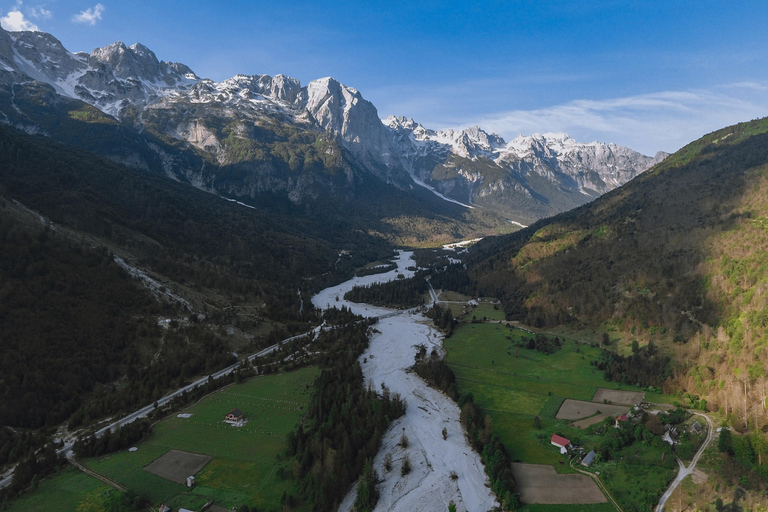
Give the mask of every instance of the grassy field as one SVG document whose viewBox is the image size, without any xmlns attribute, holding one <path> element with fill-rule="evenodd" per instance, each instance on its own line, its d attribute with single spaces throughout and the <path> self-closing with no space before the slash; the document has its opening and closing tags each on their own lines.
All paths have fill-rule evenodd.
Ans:
<svg viewBox="0 0 768 512">
<path fill-rule="evenodd" d="M 561 349 L 550 355 L 514 346 L 522 336 L 531 337 L 528 333 L 500 324 L 461 324 L 445 342 L 448 363 L 456 375 L 459 394 L 472 393 L 477 404 L 485 410 L 493 422 L 493 430 L 504 443 L 513 459 L 529 463 L 552 464 L 560 474 L 572 472 L 565 457 L 549 444 L 553 432 L 562 435 L 588 450 L 600 444 L 601 436 L 569 426 L 570 421 L 556 420 L 555 416 L 565 398 L 590 401 L 599 387 L 641 392 L 638 388 L 604 380 L 603 373 L 589 364 L 598 356 L 600 349 L 566 339 Z M 620 492 L 632 487 L 633 469 L 630 463 L 649 464 L 659 459 L 661 452 L 651 448 L 636 455 L 633 447 L 631 457 L 627 455 L 625 463 L 609 463 L 604 467 L 610 479 L 606 484 Z M 645 481 L 640 485 L 643 489 L 660 485 L 655 480 L 666 481 L 669 473 L 662 471 L 655 477 L 650 470 Z M 657 401 L 668 401 L 672 398 L 646 392 L 646 399 Z M 563 510 L 547 506 L 528 506 L 531 511 Z M 592 511 L 608 509 L 591 505 L 577 508 Z M 536 415 L 540 418 L 542 426 L 539 430 L 533 426 Z"/>
<path fill-rule="evenodd" d="M 85 461 L 89 467 L 142 494 L 156 504 L 164 502 L 172 507 L 198 508 L 211 499 L 218 504 L 228 507 L 246 503 L 261 510 L 278 504 L 283 491 L 296 492 L 290 481 L 279 478 L 277 456 L 284 448 L 285 436 L 302 416 L 312 390 L 313 383 L 319 372 L 315 367 L 288 373 L 258 377 L 239 385 L 233 385 L 214 393 L 183 412 L 193 414 L 188 418 L 180 418 L 175 415 L 156 424 L 150 437 L 141 443 L 135 453 L 121 452 L 104 458 Z M 190 489 L 144 471 L 143 467 L 171 449 L 213 456 L 212 460 L 196 475 L 196 487 Z M 234 408 L 240 408 L 248 420 L 246 426 L 235 428 L 223 422 L 226 413 Z"/>
<path fill-rule="evenodd" d="M 495 321 L 497 320 L 502 321 L 506 319 L 506 317 L 503 309 L 499 304 L 495 307 L 499 309 L 494 309 L 494 305 L 487 302 L 481 302 L 474 309 L 470 308 L 470 312 L 466 316 L 465 320 L 469 321 L 474 317 L 478 320 L 482 321 L 484 319 Z"/>
<path fill-rule="evenodd" d="M 40 512 L 63 511 L 95 512 L 103 510 L 102 504 L 105 498 L 110 494 L 118 491 L 70 466 L 68 466 L 56 475 L 41 482 L 37 490 L 13 502 L 8 510 L 12 512 Z"/>
</svg>

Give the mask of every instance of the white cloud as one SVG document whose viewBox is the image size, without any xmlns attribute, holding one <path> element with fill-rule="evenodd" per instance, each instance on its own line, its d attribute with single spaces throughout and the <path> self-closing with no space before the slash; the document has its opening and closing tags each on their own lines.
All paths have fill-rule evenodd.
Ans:
<svg viewBox="0 0 768 512">
<path fill-rule="evenodd" d="M 94 7 L 94 8 L 83 11 L 80 14 L 73 16 L 72 21 L 78 23 L 84 23 L 92 25 L 95 25 L 97 21 L 102 19 L 102 14 L 105 9 L 103 5 L 98 2 Z"/>
<path fill-rule="evenodd" d="M 52 18 L 52 12 L 44 8 L 44 6 L 37 6 L 31 8 L 29 12 L 31 17 L 38 19 L 48 19 Z"/>
<path fill-rule="evenodd" d="M 487 130 L 499 133 L 508 140 L 521 133 L 566 132 L 577 140 L 585 142 L 596 140 L 624 145 L 646 154 L 652 154 L 660 150 L 672 152 L 707 133 L 734 124 L 768 115 L 768 85 L 749 82 L 724 85 L 707 89 L 696 89 L 685 91 L 667 91 L 628 97 L 603 100 L 577 100 L 540 109 L 508 111 L 478 119 L 468 120 L 466 124 L 477 124 Z"/>
<path fill-rule="evenodd" d="M 21 11 L 22 2 L 18 1 L 14 10 L 8 12 L 6 16 L 0 18 L 0 24 L 6 31 L 39 31 L 38 26 L 26 19 L 24 15 Z"/>
</svg>

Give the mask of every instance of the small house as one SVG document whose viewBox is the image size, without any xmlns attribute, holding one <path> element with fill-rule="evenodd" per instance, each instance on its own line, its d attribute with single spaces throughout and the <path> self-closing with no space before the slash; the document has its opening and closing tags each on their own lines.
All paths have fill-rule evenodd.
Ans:
<svg viewBox="0 0 768 512">
<path fill-rule="evenodd" d="M 617 416 L 615 420 L 615 428 L 619 428 L 620 427 L 620 423 L 628 421 L 628 417 L 627 414 L 622 414 L 618 416 Z"/>
<path fill-rule="evenodd" d="M 159 512 L 172 512 L 172 509 L 164 504 L 161 504 L 159 510 Z"/>
<path fill-rule="evenodd" d="M 589 467 L 593 461 L 596 455 L 596 451 L 592 450 L 582 459 L 581 464 L 586 467 Z"/>
<path fill-rule="evenodd" d="M 186 484 L 188 488 L 190 488 L 194 487 L 195 483 L 195 477 L 193 476 L 188 476 L 186 479 Z"/>
<path fill-rule="evenodd" d="M 676 428 L 672 427 L 663 435 L 662 440 L 668 443 L 673 446 L 678 443 L 679 439 L 679 435 Z"/>
<path fill-rule="evenodd" d="M 691 425 L 690 431 L 695 434 L 701 434 L 703 429 L 702 425 L 697 421 L 695 421 L 692 426 Z"/>
<path fill-rule="evenodd" d="M 551 444 L 559 448 L 561 454 L 566 454 L 571 445 L 570 441 L 563 437 L 553 433 L 551 440 Z"/>
<path fill-rule="evenodd" d="M 229 422 L 234 423 L 241 421 L 243 419 L 243 415 L 242 411 L 238 408 L 236 408 L 228 412 L 226 416 L 225 421 Z"/>
</svg>

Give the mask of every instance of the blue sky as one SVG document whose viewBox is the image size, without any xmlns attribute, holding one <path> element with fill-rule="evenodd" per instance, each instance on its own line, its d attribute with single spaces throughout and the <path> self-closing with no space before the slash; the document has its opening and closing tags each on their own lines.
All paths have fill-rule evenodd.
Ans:
<svg viewBox="0 0 768 512">
<path fill-rule="evenodd" d="M 329 75 L 356 89 L 377 106 L 381 118 L 393 113 L 410 117 L 430 128 L 461 128 L 476 124 L 509 140 L 520 133 L 564 131 L 580 141 L 615 142 L 651 155 L 659 150 L 672 151 L 710 131 L 738 122 L 768 115 L 768 1 L 573 1 L 351 1 L 143 1 L 0 1 L 0 17 L 5 28 L 20 25 L 52 33 L 71 51 L 87 51 L 120 40 L 128 44 L 141 41 L 163 60 L 185 62 L 200 76 L 221 80 L 236 74 L 287 74 L 306 82 Z"/>
</svg>

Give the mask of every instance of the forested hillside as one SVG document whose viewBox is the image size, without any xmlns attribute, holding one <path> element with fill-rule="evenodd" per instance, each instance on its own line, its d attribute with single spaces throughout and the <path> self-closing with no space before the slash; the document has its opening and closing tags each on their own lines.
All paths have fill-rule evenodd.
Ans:
<svg viewBox="0 0 768 512">
<path fill-rule="evenodd" d="M 765 297 L 768 281 L 768 120 L 762 119 L 726 128 L 698 140 L 623 187 L 583 207 L 536 224 L 511 236 L 484 240 L 473 250 L 469 273 L 477 293 L 502 297 L 508 317 L 539 327 L 561 325 L 588 326 L 622 334 L 627 340 L 638 340 L 641 346 L 653 340 L 674 357 L 678 366 L 665 386 L 705 397 L 709 409 L 723 408 L 741 426 L 752 420 L 763 425 L 768 335 L 768 314 Z"/>
</svg>

